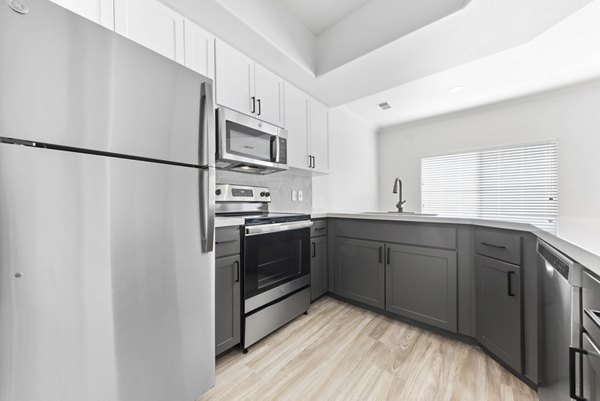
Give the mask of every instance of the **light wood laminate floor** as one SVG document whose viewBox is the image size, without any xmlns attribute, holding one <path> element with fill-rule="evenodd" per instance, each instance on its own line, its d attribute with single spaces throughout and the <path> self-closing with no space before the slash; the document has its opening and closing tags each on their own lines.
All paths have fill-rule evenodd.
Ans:
<svg viewBox="0 0 600 401">
<path fill-rule="evenodd" d="M 246 356 L 236 349 L 217 360 L 216 386 L 199 400 L 345 400 L 452 401 L 538 401 L 537 394 L 476 347 L 388 318 L 378 314 L 325 296 L 312 305 L 309 315 L 303 315 L 252 347 Z"/>
</svg>

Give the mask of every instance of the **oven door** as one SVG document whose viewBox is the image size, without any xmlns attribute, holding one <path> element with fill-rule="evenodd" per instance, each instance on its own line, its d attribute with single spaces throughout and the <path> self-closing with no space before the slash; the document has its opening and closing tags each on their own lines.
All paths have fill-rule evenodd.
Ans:
<svg viewBox="0 0 600 401">
<path fill-rule="evenodd" d="M 309 221 L 251 226 L 246 228 L 244 255 L 244 264 L 243 275 L 245 308 L 246 312 L 253 310 L 310 284 L 310 227 L 313 223 Z"/>
</svg>

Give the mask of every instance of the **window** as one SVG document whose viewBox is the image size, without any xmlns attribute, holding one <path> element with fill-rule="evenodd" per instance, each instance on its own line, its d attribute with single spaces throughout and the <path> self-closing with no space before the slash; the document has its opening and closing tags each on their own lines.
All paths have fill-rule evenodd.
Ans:
<svg viewBox="0 0 600 401">
<path fill-rule="evenodd" d="M 422 212 L 458 217 L 468 217 L 529 223 L 552 233 L 557 232 L 558 198 L 557 143 L 537 145 L 515 148 L 430 157 L 421 159 L 421 186 Z"/>
</svg>

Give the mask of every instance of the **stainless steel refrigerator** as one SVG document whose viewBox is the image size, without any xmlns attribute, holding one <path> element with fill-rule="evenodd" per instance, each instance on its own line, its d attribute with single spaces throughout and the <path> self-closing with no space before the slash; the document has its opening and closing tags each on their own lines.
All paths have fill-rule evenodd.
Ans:
<svg viewBox="0 0 600 401">
<path fill-rule="evenodd" d="M 45 0 L 4 1 L 0 7 L 0 228 L 0 401 L 192 401 L 214 384 L 214 129 L 212 81 Z"/>
</svg>

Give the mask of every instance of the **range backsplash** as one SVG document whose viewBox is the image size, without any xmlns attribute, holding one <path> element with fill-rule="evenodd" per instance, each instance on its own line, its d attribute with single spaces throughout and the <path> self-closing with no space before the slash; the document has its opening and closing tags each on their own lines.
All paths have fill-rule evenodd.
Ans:
<svg viewBox="0 0 600 401">
<path fill-rule="evenodd" d="M 271 198 L 270 211 L 285 212 L 299 212 L 310 213 L 312 209 L 312 182 L 311 173 L 307 171 L 295 169 L 290 169 L 286 171 L 265 175 L 249 174 L 216 169 L 216 182 L 226 184 L 250 185 L 255 186 L 262 186 L 270 188 Z M 292 190 L 301 190 L 303 193 L 303 201 L 292 201 Z"/>
</svg>

